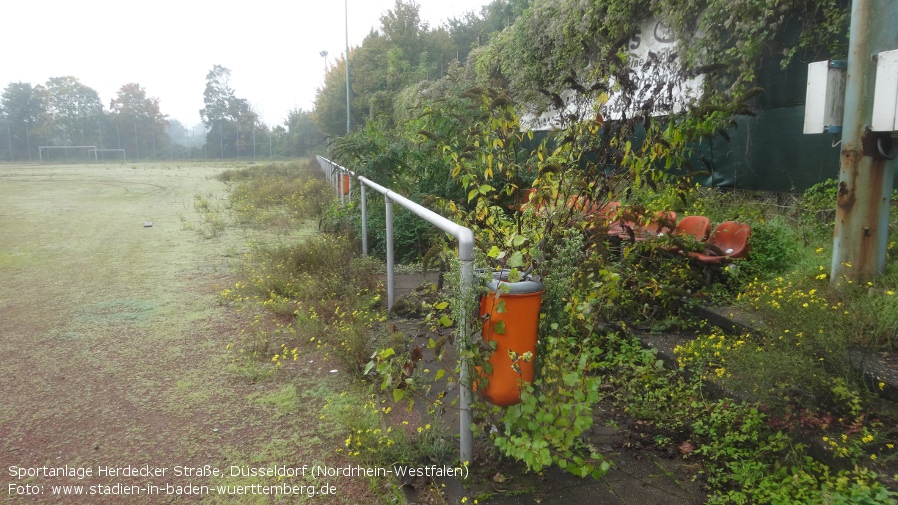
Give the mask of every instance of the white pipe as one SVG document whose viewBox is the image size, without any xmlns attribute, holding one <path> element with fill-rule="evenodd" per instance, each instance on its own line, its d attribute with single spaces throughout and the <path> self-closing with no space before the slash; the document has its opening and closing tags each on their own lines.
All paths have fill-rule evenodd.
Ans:
<svg viewBox="0 0 898 505">
<path fill-rule="evenodd" d="M 361 188 L 363 254 L 367 254 L 367 224 L 366 185 L 383 195 L 386 203 L 387 239 L 387 276 L 388 306 L 392 306 L 394 302 L 393 241 L 393 201 L 452 236 L 458 241 L 458 257 L 460 264 L 460 284 L 462 304 L 473 298 L 474 258 L 474 236 L 472 231 L 362 176 L 357 176 Z M 459 413 L 460 445 L 460 461 L 464 466 L 472 461 L 473 455 L 472 415 L 470 409 L 472 397 L 469 362 L 461 357 L 460 370 Z M 458 324 L 459 338 L 457 344 L 460 356 L 464 356 L 469 347 L 472 328 L 471 314 L 466 309 Z M 356 174 L 319 156 L 319 163 L 327 162 L 354 177 Z M 342 192 L 342 180 L 339 180 L 340 189 Z"/>
</svg>

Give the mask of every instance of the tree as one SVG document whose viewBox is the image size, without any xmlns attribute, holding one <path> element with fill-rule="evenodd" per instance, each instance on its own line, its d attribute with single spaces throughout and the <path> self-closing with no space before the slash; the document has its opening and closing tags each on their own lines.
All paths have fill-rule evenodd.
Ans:
<svg viewBox="0 0 898 505">
<path fill-rule="evenodd" d="M 487 40 L 489 31 L 509 25 L 529 4 L 529 0 L 496 0 L 482 11 L 490 19 L 481 19 L 472 13 L 463 21 L 471 26 L 449 22 L 449 28 L 431 29 L 427 23 L 421 21 L 418 3 L 413 0 L 396 0 L 393 8 L 381 17 L 380 31 L 373 30 L 364 40 L 361 46 L 350 51 L 351 85 L 351 113 L 353 126 L 374 118 L 392 118 L 397 97 L 403 90 L 426 81 L 438 79 L 445 75 L 459 57 L 467 54 L 478 37 Z M 316 96 L 314 114 L 314 120 L 321 132 L 333 137 L 345 135 L 346 117 L 345 61 L 338 61 L 325 73 L 325 83 Z M 473 36 L 464 30 L 477 32 Z"/>
<path fill-rule="evenodd" d="M 161 113 L 158 98 L 147 96 L 146 90 L 136 83 L 123 84 L 117 93 L 117 97 L 110 102 L 111 122 L 117 130 L 117 139 L 121 141 L 120 148 L 124 148 L 130 157 L 134 158 L 156 156 L 159 151 L 167 150 L 170 140 L 166 128 L 168 124 L 167 115 Z"/>
<path fill-rule="evenodd" d="M 364 40 L 361 46 L 352 52 L 351 68 L 353 73 L 351 85 L 353 102 L 352 106 L 354 110 L 363 111 L 367 117 L 372 117 L 378 113 L 389 110 L 390 98 L 390 85 L 388 81 L 388 53 L 393 46 L 385 36 L 373 30 Z M 345 106 L 344 108 L 344 121 L 345 125 Z M 345 102 L 345 92 L 343 98 Z"/>
<path fill-rule="evenodd" d="M 453 18 L 446 21 L 448 30 L 458 51 L 457 56 L 460 61 L 466 61 L 468 53 L 474 48 L 483 46 L 487 44 L 491 35 L 501 31 L 512 25 L 515 21 L 530 5 L 530 0 L 493 0 L 491 3 L 482 7 L 479 15 L 473 11 L 466 12 L 461 18 Z"/>
<path fill-rule="evenodd" d="M 290 111 L 284 125 L 287 129 L 285 133 L 287 142 L 280 154 L 288 156 L 303 156 L 308 154 L 310 150 L 319 145 L 324 141 L 324 136 L 318 129 L 313 120 L 311 112 L 300 109 L 295 109 Z"/>
<path fill-rule="evenodd" d="M 46 117 L 47 111 L 46 92 L 42 85 L 33 86 L 29 83 L 17 82 L 8 84 L 0 98 L 0 117 L 4 118 L 8 125 L 13 159 L 31 159 L 35 150 L 37 137 L 34 132 Z"/>
<path fill-rule="evenodd" d="M 42 127 L 42 132 L 48 137 L 48 141 L 54 143 L 62 145 L 88 145 L 99 144 L 100 134 L 98 126 L 103 117 L 103 107 L 97 91 L 81 83 L 77 78 L 71 76 L 51 77 L 46 84 L 47 108 L 48 120 Z"/>
<path fill-rule="evenodd" d="M 340 58 L 330 67 L 325 75 L 325 85 L 317 90 L 314 107 L 313 120 L 321 132 L 327 136 L 336 137 L 346 134 L 346 120 L 347 116 L 346 109 L 345 67 L 346 63 L 345 58 Z M 362 123 L 362 114 L 354 105 L 351 109 L 351 121 L 354 126 Z"/>
<path fill-rule="evenodd" d="M 246 99 L 238 98 L 230 85 L 230 70 L 220 65 L 214 65 L 206 77 L 206 85 L 204 96 L 205 107 L 199 111 L 207 130 L 206 143 L 210 155 L 224 157 L 237 157 L 247 154 L 252 154 L 246 148 L 251 145 L 253 132 L 259 128 L 258 116 L 252 109 Z"/>
<path fill-rule="evenodd" d="M 402 57 L 407 61 L 417 61 L 420 53 L 424 50 L 421 36 L 429 30 L 429 24 L 421 22 L 419 11 L 420 6 L 413 0 L 407 2 L 403 0 L 396 0 L 394 7 L 380 18 L 382 31 L 386 38 L 402 52 Z"/>
</svg>

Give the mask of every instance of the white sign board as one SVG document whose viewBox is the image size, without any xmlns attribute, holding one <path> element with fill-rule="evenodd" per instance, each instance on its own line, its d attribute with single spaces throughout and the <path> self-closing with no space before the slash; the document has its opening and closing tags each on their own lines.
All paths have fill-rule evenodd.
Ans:
<svg viewBox="0 0 898 505">
<path fill-rule="evenodd" d="M 835 66 L 830 60 L 808 63 L 808 73 L 805 106 L 805 115 L 803 133 L 808 134 L 831 133 L 838 133 L 837 127 L 841 127 L 843 116 L 845 93 L 845 66 Z"/>
<path fill-rule="evenodd" d="M 872 123 L 872 131 L 890 132 L 898 130 L 898 49 L 879 53 L 877 57 L 877 66 L 874 93 L 874 99 Z"/>
</svg>

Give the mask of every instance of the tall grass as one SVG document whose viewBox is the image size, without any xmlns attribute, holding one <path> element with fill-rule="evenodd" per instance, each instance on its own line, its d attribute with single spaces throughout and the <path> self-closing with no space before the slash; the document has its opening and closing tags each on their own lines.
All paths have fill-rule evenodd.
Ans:
<svg viewBox="0 0 898 505">
<path fill-rule="evenodd" d="M 221 173 L 218 178 L 224 182 L 231 184 L 229 202 L 239 224 L 251 227 L 287 231 L 298 222 L 318 218 L 327 207 L 333 198 L 330 186 L 308 162 L 294 162 L 286 164 L 277 164 L 228 170 Z"/>
</svg>

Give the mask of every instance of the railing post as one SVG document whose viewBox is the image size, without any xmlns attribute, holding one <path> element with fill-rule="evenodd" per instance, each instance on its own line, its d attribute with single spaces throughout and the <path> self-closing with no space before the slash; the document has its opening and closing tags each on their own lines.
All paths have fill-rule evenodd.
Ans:
<svg viewBox="0 0 898 505">
<path fill-rule="evenodd" d="M 366 185 L 359 183 L 360 190 L 361 212 L 361 219 L 362 251 L 363 257 L 367 257 L 368 253 L 367 234 L 367 213 L 366 190 Z"/>
<path fill-rule="evenodd" d="M 472 415 L 470 409 L 472 394 L 469 364 L 465 355 L 470 346 L 470 339 L 472 331 L 472 312 L 467 309 L 467 303 L 474 297 L 473 283 L 474 239 L 473 232 L 464 227 L 459 233 L 458 240 L 458 256 L 460 264 L 460 302 L 465 309 L 460 324 L 459 332 L 458 353 L 461 360 L 459 382 L 459 417 L 460 451 L 460 464 L 465 465 L 471 463 L 473 459 Z"/>
<path fill-rule="evenodd" d="M 391 199 L 388 195 L 384 195 L 386 210 L 386 257 L 387 281 L 388 309 L 391 309 L 395 301 L 394 282 L 394 272 L 393 215 L 393 203 Z"/>
<path fill-rule="evenodd" d="M 330 161 L 330 166 L 329 181 L 333 189 L 335 190 L 337 189 L 335 184 L 336 182 L 336 168 L 334 163 Z"/>
<path fill-rule="evenodd" d="M 341 204 L 341 208 L 345 207 L 345 190 L 344 181 L 347 174 L 346 173 L 345 169 L 341 168 L 339 172 L 337 186 L 338 184 L 338 189 L 340 197 Z"/>
</svg>

